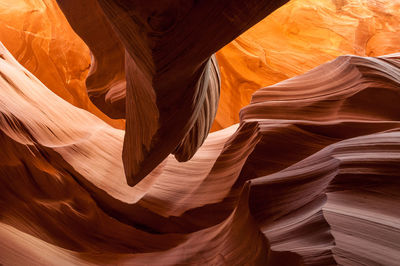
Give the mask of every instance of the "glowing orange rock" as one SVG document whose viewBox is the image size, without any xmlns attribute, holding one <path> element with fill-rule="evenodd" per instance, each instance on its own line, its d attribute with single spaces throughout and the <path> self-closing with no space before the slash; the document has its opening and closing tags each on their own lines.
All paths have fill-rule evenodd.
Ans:
<svg viewBox="0 0 400 266">
<path fill-rule="evenodd" d="M 124 120 L 112 120 L 105 115 L 92 104 L 87 95 L 85 84 L 85 80 L 91 63 L 90 52 L 86 45 L 73 31 L 54 0 L 16 0 L 12 1 L 0 0 L 0 39 L 21 64 L 34 74 L 38 78 L 51 90 L 64 99 L 76 106 L 87 110 L 98 116 L 113 126 L 119 128 L 124 128 Z"/>
<path fill-rule="evenodd" d="M 238 113 L 241 108 L 249 103 L 253 92 L 263 87 L 271 85 L 283 80 L 303 73 L 340 55 L 351 54 L 363 56 L 376 56 L 398 52 L 400 40 L 400 2 L 388 0 L 373 1 L 369 0 L 293 0 L 279 9 L 226 46 L 217 53 L 217 57 L 221 73 L 221 97 L 219 107 L 213 129 L 223 128 L 239 121 Z"/>
<path fill-rule="evenodd" d="M 309 70 L 340 55 L 351 54 L 366 56 L 378 56 L 398 51 L 396 44 L 400 43 L 400 3 L 396 1 L 384 0 L 377 1 L 357 0 L 292 0 L 218 52 L 217 57 L 220 66 L 222 83 L 220 103 L 213 130 L 223 128 L 239 121 L 238 111 L 250 102 L 251 94 L 259 88 L 271 85 Z M 16 0 L 11 2 L 2 0 L 0 6 L 0 39 L 18 60 L 50 89 L 74 105 L 88 110 L 114 126 L 123 127 L 123 121 L 109 119 L 93 105 L 87 97 L 84 82 L 90 63 L 90 53 L 87 47 L 73 32 L 54 0 Z"/>
</svg>

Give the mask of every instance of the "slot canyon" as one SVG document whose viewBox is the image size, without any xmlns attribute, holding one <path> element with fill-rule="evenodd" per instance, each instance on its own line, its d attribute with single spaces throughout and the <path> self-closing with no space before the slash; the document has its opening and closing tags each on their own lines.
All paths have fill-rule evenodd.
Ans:
<svg viewBox="0 0 400 266">
<path fill-rule="evenodd" d="M 0 0 L 0 265 L 267 265 L 271 266 L 330 265 L 400 265 L 400 0 L 84 0 Z"/>
</svg>

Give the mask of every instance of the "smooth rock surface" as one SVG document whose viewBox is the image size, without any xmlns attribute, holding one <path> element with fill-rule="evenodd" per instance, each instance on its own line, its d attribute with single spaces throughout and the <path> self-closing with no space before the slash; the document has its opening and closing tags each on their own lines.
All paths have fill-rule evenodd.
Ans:
<svg viewBox="0 0 400 266">
<path fill-rule="evenodd" d="M 140 2 L 142 1 L 96 0 L 81 5 L 80 1 L 70 1 L 58 0 L 59 5 L 77 33 L 87 43 L 100 67 L 105 61 L 114 62 L 117 68 L 108 70 L 110 64 L 106 64 L 104 69 L 93 68 L 87 80 L 89 96 L 93 100 L 92 90 L 97 91 L 99 100 L 95 105 L 112 117 L 126 117 L 126 129 L 123 152 L 123 161 L 127 182 L 131 187 L 138 183 L 154 169 L 170 154 L 174 154 L 178 161 L 186 161 L 190 159 L 205 140 L 214 120 L 218 104 L 220 89 L 219 69 L 213 54 L 228 43 L 288 1 L 280 0 L 247 1 L 245 5 L 240 1 L 189 1 L 184 3 L 178 0 Z M 119 100 L 125 100 L 126 107 L 117 109 Z M 95 80 L 102 85 L 93 88 L 89 79 Z M 111 80 L 101 73 L 111 71 Z M 111 97 L 107 102 L 107 97 L 110 93 L 119 97 Z M 125 61 L 124 70 L 121 63 L 123 56 Z M 125 84 L 120 80 L 125 73 Z M 83 12 L 89 8 L 91 13 Z M 126 91 L 125 96 L 121 91 Z"/>
<path fill-rule="evenodd" d="M 340 57 L 305 74 L 257 91 L 250 105 L 241 111 L 241 124 L 211 134 L 191 160 L 184 163 L 177 162 L 172 155 L 135 187 L 127 187 L 121 159 L 124 132 L 113 128 L 95 116 L 62 100 L 19 64 L 2 46 L 0 60 L 0 138 L 2 149 L 0 155 L 0 237 L 0 263 L 7 265 L 99 265 L 145 265 L 207 264 L 224 265 L 286 265 L 375 264 L 396 265 L 400 255 L 399 228 L 400 215 L 394 207 L 399 202 L 400 112 L 398 103 L 400 96 L 400 58 L 398 54 L 378 58 Z"/>
<path fill-rule="evenodd" d="M 303 0 L 291 1 L 260 24 L 241 36 L 218 53 L 221 74 L 214 53 L 285 1 L 150 1 L 146 2 L 117 0 L 58 1 L 71 26 L 91 49 L 92 56 L 90 68 L 85 46 L 74 34 L 54 2 L 46 0 L 0 3 L 3 32 L 1 38 L 6 38 L 21 64 L 0 44 L 0 265 L 320 265 L 396 265 L 400 258 L 400 214 L 397 207 L 400 201 L 400 53 L 377 57 L 362 57 L 391 52 L 397 45 L 398 2 L 394 1 L 325 1 Z M 238 112 L 239 123 L 209 134 L 219 100 L 222 73 L 222 113 Z M 127 131 L 116 129 L 100 119 L 94 105 L 111 118 L 127 118 Z M 248 105 L 239 88 L 243 84 L 258 84 Z M 237 120 L 230 118 L 214 124 L 227 126 Z M 266 87 L 261 84 L 266 80 L 282 81 Z M 274 60 L 265 61 L 265 51 L 269 51 Z M 236 111 L 224 105 L 229 98 Z M 362 56 L 338 56 L 348 52 Z M 32 67 L 31 74 L 21 63 Z M 48 89 L 35 75 L 50 85 Z M 315 66 L 310 72 L 295 76 Z M 227 99 L 223 91 L 231 93 Z"/>
<path fill-rule="evenodd" d="M 292 0 L 286 4 L 223 48 L 216 54 L 221 70 L 221 98 L 217 115 L 213 128 L 215 130 L 226 127 L 239 121 L 238 111 L 249 103 L 252 95 L 258 89 L 301 74 L 341 55 L 376 56 L 399 52 L 400 34 L 400 1 L 387 0 Z"/>
<path fill-rule="evenodd" d="M 85 44 L 75 33 L 71 28 L 57 4 L 55 0 L 0 0 L 0 41 L 3 42 L 18 61 L 38 78 L 50 89 L 58 95 L 72 104 L 89 111 L 93 113 L 111 125 L 117 128 L 124 128 L 124 121 L 110 119 L 91 103 L 87 96 L 85 81 L 89 68 L 93 67 L 93 61 L 91 65 L 90 53 L 88 48 Z"/>
</svg>

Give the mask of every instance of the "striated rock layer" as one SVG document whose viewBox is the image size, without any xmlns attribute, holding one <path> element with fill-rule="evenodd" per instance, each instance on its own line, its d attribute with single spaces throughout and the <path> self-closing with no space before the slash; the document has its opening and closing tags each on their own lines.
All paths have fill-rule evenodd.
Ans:
<svg viewBox="0 0 400 266">
<path fill-rule="evenodd" d="M 124 128 L 124 120 L 111 120 L 90 102 L 87 96 L 85 85 L 85 81 L 89 68 L 93 69 L 95 66 L 94 62 L 91 63 L 89 50 L 83 41 L 79 39 L 71 28 L 54 0 L 0 0 L 0 41 L 3 42 L 20 63 L 30 71 L 46 85 L 51 90 L 64 99 L 76 106 L 87 110 L 93 113 L 111 125 L 118 128 Z"/>
<path fill-rule="evenodd" d="M 223 48 L 216 55 L 221 68 L 221 99 L 217 116 L 213 128 L 214 130 L 226 127 L 239 121 L 238 113 L 241 108 L 250 103 L 251 95 L 258 89 L 301 74 L 319 65 L 342 55 L 376 56 L 399 52 L 400 34 L 400 2 L 389 0 L 292 0 L 286 4 Z"/>
<path fill-rule="evenodd" d="M 204 144 L 189 161 L 179 164 L 172 155 L 134 187 L 127 187 L 121 158 L 125 132 L 113 128 L 95 116 L 66 102 L 49 90 L 1 47 L 0 58 L 0 159 L 0 239 L 0 263 L 7 265 L 75 265 L 79 264 L 128 265 L 174 265 L 178 264 L 207 265 L 341 265 L 374 264 L 395 265 L 400 259 L 400 214 L 395 207 L 400 201 L 399 167 L 400 151 L 400 54 L 376 58 L 349 56 L 340 57 L 305 74 L 259 90 L 253 95 L 252 102 L 241 111 L 239 124 L 209 135 Z"/>
<path fill-rule="evenodd" d="M 250 102 L 251 96 L 258 89 L 300 74 L 341 55 L 352 54 L 362 56 L 377 56 L 397 52 L 400 41 L 400 6 L 398 1 L 384 0 L 292 0 L 216 53 L 221 71 L 221 97 L 218 113 L 212 128 L 213 131 L 227 127 L 239 121 L 238 111 Z M 0 0 L 0 39 L 23 66 L 30 71 L 55 93 L 76 106 L 90 111 L 117 128 L 124 128 L 124 120 L 114 120 L 107 117 L 118 118 L 125 117 L 125 94 L 124 49 L 99 10 L 95 0 L 81 1 L 59 1 L 65 13 L 75 13 L 76 19 L 69 18 L 68 22 L 58 8 L 55 0 Z M 69 22 L 91 48 L 92 58 L 87 47 L 71 29 Z M 153 24 L 169 23 L 162 20 L 163 15 L 159 13 L 160 20 L 153 20 Z M 86 88 L 91 101 L 103 111 L 101 112 L 87 99 Z M 186 151 L 181 160 L 188 158 L 193 154 Z M 86 10 L 92 10 L 88 16 Z M 101 37 L 102 42 L 96 40 Z M 85 82 L 89 70 L 89 76 Z"/>
<path fill-rule="evenodd" d="M 242 1 L 189 1 L 184 3 L 178 0 L 142 2 L 138 1 L 96 0 L 88 1 L 83 5 L 78 1 L 56 0 L 77 34 L 87 43 L 94 57 L 94 64 L 86 81 L 89 96 L 99 108 L 111 117 L 118 118 L 126 118 L 126 132 L 124 140 L 123 159 L 127 183 L 132 186 L 138 183 L 172 153 L 178 161 L 187 161 L 192 157 L 205 140 L 213 122 L 217 110 L 220 88 L 219 68 L 213 54 L 229 42 L 286 2 L 287 0 L 272 1 L 268 0 L 258 1 L 252 0 L 243 5 Z M 90 13 L 85 12 L 90 9 Z"/>
</svg>

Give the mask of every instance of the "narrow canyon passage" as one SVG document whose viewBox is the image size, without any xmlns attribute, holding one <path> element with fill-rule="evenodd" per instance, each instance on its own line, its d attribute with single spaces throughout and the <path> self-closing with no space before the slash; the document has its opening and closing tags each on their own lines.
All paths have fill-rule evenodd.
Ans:
<svg viewBox="0 0 400 266">
<path fill-rule="evenodd" d="M 400 142 L 400 61 L 399 44 L 400 1 L 325 1 L 305 0 L 283 1 L 177 1 L 69 0 L 0 0 L 0 261 L 1 265 L 397 265 L 400 260 Z"/>
</svg>

